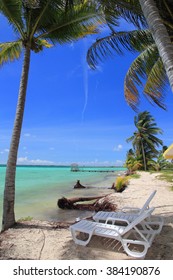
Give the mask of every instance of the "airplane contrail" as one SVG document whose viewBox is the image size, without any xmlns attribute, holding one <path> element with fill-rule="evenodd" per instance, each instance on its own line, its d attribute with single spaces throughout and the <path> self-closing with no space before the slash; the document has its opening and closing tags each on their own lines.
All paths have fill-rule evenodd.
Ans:
<svg viewBox="0 0 173 280">
<path fill-rule="evenodd" d="M 88 68 L 86 60 L 84 60 L 82 61 L 83 67 L 83 72 L 84 88 L 84 97 L 85 99 L 83 108 L 82 113 L 82 121 L 84 121 L 85 112 L 87 107 L 88 101 Z M 86 56 L 87 46 L 87 41 L 88 40 L 84 39 L 84 53 L 85 53 L 84 57 L 86 57 L 85 54 Z"/>
</svg>

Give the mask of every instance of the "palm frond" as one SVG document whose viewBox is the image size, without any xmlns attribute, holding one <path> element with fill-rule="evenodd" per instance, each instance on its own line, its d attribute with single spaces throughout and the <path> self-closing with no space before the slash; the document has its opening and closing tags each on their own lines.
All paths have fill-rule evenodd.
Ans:
<svg viewBox="0 0 173 280">
<path fill-rule="evenodd" d="M 134 135 L 126 139 L 127 144 L 128 143 L 134 140 L 135 136 Z"/>
<path fill-rule="evenodd" d="M 139 3 L 139 1 L 133 0 L 123 0 L 125 1 L 119 0 L 113 0 L 109 1 L 105 0 L 101 0 L 100 2 L 103 7 L 104 7 L 104 11 L 106 16 L 107 21 L 111 23 L 112 24 L 114 24 L 114 20 L 117 25 L 117 18 L 124 18 L 126 21 L 131 23 L 138 28 L 141 28 L 141 26 L 146 27 L 147 25 L 146 21 L 142 12 L 141 7 Z"/>
<path fill-rule="evenodd" d="M 49 13 L 50 11 L 50 5 L 52 1 L 50 0 L 46 0 L 48 1 L 42 1 L 39 6 L 39 13 L 37 17 L 35 14 L 35 10 L 31 10 L 31 12 L 29 16 L 30 16 L 30 21 L 32 24 L 32 29 L 28 28 L 28 33 L 30 34 L 30 38 L 32 38 L 38 28 L 39 24 L 45 16 L 45 14 Z M 36 12 L 38 10 L 37 8 Z M 34 16 L 33 14 L 34 11 Z M 34 22 L 33 20 L 34 17 Z"/>
<path fill-rule="evenodd" d="M 36 31 L 39 32 L 39 29 L 45 28 L 48 26 L 50 26 L 56 22 L 57 15 L 61 12 L 65 10 L 65 1 L 53 0 L 44 0 L 40 1 L 37 1 L 40 3 L 34 7 L 28 5 L 28 4 L 26 0 L 23 4 L 23 16 L 27 25 L 27 29 L 26 31 L 28 35 L 32 38 Z"/>
<path fill-rule="evenodd" d="M 15 32 L 19 33 L 23 36 L 24 36 L 24 32 L 23 30 L 24 24 L 22 18 L 22 0 L 0 0 L 0 13 L 2 13 L 7 19 L 12 26 Z"/>
<path fill-rule="evenodd" d="M 89 6 L 86 4 L 82 4 L 84 5 L 75 6 L 74 9 L 70 10 L 65 13 L 64 12 L 60 13 L 57 16 L 56 20 L 56 24 L 50 25 L 51 26 L 46 26 L 46 28 L 40 26 L 42 34 L 37 37 L 40 38 L 44 38 L 49 40 L 53 42 L 53 43 L 57 42 L 61 44 L 63 43 L 67 43 L 87 35 L 89 31 L 93 34 L 94 32 L 94 34 L 98 32 L 97 28 L 101 21 L 99 20 L 103 19 L 103 15 L 100 13 L 96 13 L 95 8 L 96 7 Z"/>
<path fill-rule="evenodd" d="M 121 55 L 123 54 L 123 52 L 121 46 L 118 44 L 117 43 L 115 39 L 115 34 L 112 34 L 110 35 L 100 39 L 97 39 L 95 43 L 90 47 L 87 53 L 87 61 L 89 65 L 92 69 L 96 69 L 98 62 L 99 61 L 104 62 L 102 61 L 106 59 L 104 58 L 110 57 L 114 54 L 112 53 L 115 52 Z"/>
<path fill-rule="evenodd" d="M 13 61 L 16 59 L 19 59 L 20 56 L 22 51 L 22 41 L 21 40 L 17 41 L 4 43 L 0 43 L 0 65 L 4 65 L 2 64 Z"/>
<path fill-rule="evenodd" d="M 125 97 L 128 104 L 136 111 L 139 104 L 140 98 L 138 87 L 143 87 L 143 81 L 146 80 L 159 56 L 157 49 L 155 44 L 152 44 L 141 53 L 132 63 L 127 73 L 125 78 L 124 87 Z M 158 104 L 162 107 L 161 103 Z"/>
<path fill-rule="evenodd" d="M 42 39 L 37 39 L 36 42 L 40 45 L 45 46 L 43 47 L 50 48 L 54 46 L 47 41 L 48 40 Z"/>
<path fill-rule="evenodd" d="M 161 59 L 160 56 L 158 59 L 151 70 L 149 74 L 144 88 L 144 92 L 147 98 L 154 101 L 155 103 L 159 105 L 161 102 L 162 106 L 161 107 L 165 109 L 166 109 L 165 105 L 163 102 L 165 96 L 165 92 L 168 84 L 168 78 Z"/>
<path fill-rule="evenodd" d="M 98 39 L 89 49 L 87 55 L 87 59 L 88 63 L 92 69 L 95 69 L 98 64 L 99 61 L 103 61 L 106 58 L 113 55 L 113 53 L 118 53 L 116 54 L 123 55 L 125 51 L 126 50 L 127 50 L 131 52 L 138 52 L 145 49 L 148 45 L 150 45 L 154 42 L 150 32 L 148 31 L 150 30 L 132 30 L 134 31 L 129 31 L 113 32 L 109 35 L 103 38 Z"/>
<path fill-rule="evenodd" d="M 32 50 L 36 53 L 37 53 L 43 50 L 44 47 L 49 48 L 53 47 L 54 46 L 47 41 L 48 40 L 43 39 L 39 39 L 33 38 L 31 46 L 31 50 Z"/>
</svg>

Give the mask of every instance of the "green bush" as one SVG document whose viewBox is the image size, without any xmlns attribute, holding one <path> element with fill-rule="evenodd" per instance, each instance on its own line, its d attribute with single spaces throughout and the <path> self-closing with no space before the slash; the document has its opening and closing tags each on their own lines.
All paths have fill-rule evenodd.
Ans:
<svg viewBox="0 0 173 280">
<path fill-rule="evenodd" d="M 118 192 L 122 192 L 127 186 L 129 182 L 129 176 L 118 176 L 116 179 L 114 186 L 115 190 Z"/>
<path fill-rule="evenodd" d="M 19 222 L 25 221 L 29 221 L 33 220 L 33 217 L 29 216 L 25 217 L 21 217 L 18 221 Z"/>
</svg>

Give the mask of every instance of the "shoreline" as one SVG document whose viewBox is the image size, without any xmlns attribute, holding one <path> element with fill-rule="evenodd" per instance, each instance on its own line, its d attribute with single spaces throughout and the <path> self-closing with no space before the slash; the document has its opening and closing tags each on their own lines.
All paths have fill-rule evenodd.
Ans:
<svg viewBox="0 0 173 280">
<path fill-rule="evenodd" d="M 120 249 L 119 251 L 107 242 L 104 243 L 102 238 L 92 237 L 91 242 L 85 247 L 77 245 L 73 242 L 69 228 L 69 223 L 41 221 L 36 221 L 25 221 L 18 223 L 16 227 L 10 229 L 5 232 L 0 234 L 0 260 L 14 259 L 27 260 L 27 259 L 44 260 L 105 260 L 125 260 L 134 259 L 129 257 Z M 126 190 L 122 193 L 114 193 L 110 194 L 110 198 L 118 205 L 118 210 L 125 206 L 137 207 L 141 207 L 153 190 L 157 190 L 156 194 L 152 201 L 150 206 L 154 206 L 155 208 L 154 214 L 162 216 L 164 219 L 164 225 L 161 233 L 155 237 L 151 247 L 149 249 L 145 259 L 160 260 L 173 260 L 173 237 L 172 233 L 173 229 L 173 191 L 171 191 L 172 184 L 157 178 L 160 173 L 152 173 L 140 172 L 140 179 L 130 179 L 130 183 Z M 112 177 L 101 183 L 104 184 L 112 183 Z M 74 219 L 71 223 L 75 222 Z"/>
<path fill-rule="evenodd" d="M 77 196 L 81 194 L 81 190 L 74 190 L 74 186 L 78 178 L 84 185 L 89 186 L 95 187 L 104 186 L 98 190 L 96 188 L 92 188 L 92 190 L 86 189 L 84 193 L 87 197 L 91 191 L 96 197 L 99 192 L 106 193 L 106 192 L 110 193 L 110 191 L 105 189 L 110 186 L 107 183 L 107 179 L 113 176 L 111 181 L 115 181 L 116 176 L 119 172 L 116 171 L 113 173 L 108 174 L 104 173 L 90 173 L 90 175 L 84 175 L 84 173 L 77 175 L 73 176 L 68 180 L 63 179 L 61 183 L 61 173 L 60 175 L 54 172 L 50 172 L 48 175 L 48 179 L 41 186 L 41 182 L 38 181 L 37 173 L 33 173 L 34 178 L 35 180 L 31 181 L 31 188 L 26 178 L 32 178 L 31 173 L 27 171 L 24 175 L 20 173 L 18 177 L 20 180 L 16 182 L 16 195 L 15 208 L 16 220 L 30 216 L 37 220 L 41 220 L 56 221 L 58 216 L 60 222 L 63 218 L 63 212 L 57 208 L 57 200 L 63 196 L 68 197 Z M 1 228 L 1 222 L 3 207 L 3 187 L 4 183 L 1 176 L 0 201 L 0 230 Z M 70 172 L 71 171 L 67 171 L 67 176 Z M 55 177 L 56 175 L 55 179 L 51 179 Z"/>
</svg>

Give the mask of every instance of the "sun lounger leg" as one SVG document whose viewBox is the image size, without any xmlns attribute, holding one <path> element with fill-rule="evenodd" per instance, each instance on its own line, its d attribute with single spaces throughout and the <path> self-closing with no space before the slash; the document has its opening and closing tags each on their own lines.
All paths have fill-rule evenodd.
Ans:
<svg viewBox="0 0 173 280">
<path fill-rule="evenodd" d="M 136 258 L 144 258 L 148 250 L 149 246 L 150 245 L 146 244 L 146 242 L 142 242 L 141 240 L 140 242 L 133 240 L 135 241 L 131 240 L 125 240 L 125 238 L 122 242 L 123 247 L 126 253 L 130 256 Z M 144 247 L 142 251 L 141 252 L 137 251 L 134 251 L 130 249 L 130 245 L 131 245 L 134 244 L 139 245 Z"/>
<path fill-rule="evenodd" d="M 156 234 L 160 234 L 161 231 L 163 226 L 164 222 L 162 217 L 158 217 L 158 215 L 154 221 L 154 219 L 150 219 L 148 222 L 147 219 L 145 223 L 144 221 L 144 223 L 146 227 L 149 226 L 147 227 L 152 228 L 155 233 Z M 155 228 L 156 226 L 156 230 Z"/>
<path fill-rule="evenodd" d="M 77 232 L 75 229 L 71 228 L 71 232 L 74 242 L 79 245 L 86 246 L 89 242 L 92 236 L 92 234 L 89 234 L 89 236 L 87 240 L 85 240 L 85 241 L 80 239 L 76 237 L 77 235 L 78 230 Z"/>
</svg>

